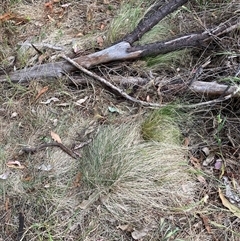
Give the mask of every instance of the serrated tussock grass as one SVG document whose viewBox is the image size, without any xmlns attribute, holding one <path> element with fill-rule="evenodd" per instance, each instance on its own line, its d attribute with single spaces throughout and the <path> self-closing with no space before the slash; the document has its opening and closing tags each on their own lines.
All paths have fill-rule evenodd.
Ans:
<svg viewBox="0 0 240 241">
<path fill-rule="evenodd" d="M 193 201 L 193 191 L 194 183 L 188 174 L 188 167 L 184 158 L 185 152 L 183 148 L 173 142 L 167 143 L 163 143 L 151 141 L 146 142 L 141 137 L 140 124 L 124 124 L 120 126 L 102 126 L 97 136 L 89 146 L 85 148 L 80 165 L 80 169 L 83 176 L 83 183 L 90 189 L 99 191 L 103 205 L 109 212 L 120 220 L 126 222 L 141 222 L 140 220 L 155 219 L 152 215 L 153 210 L 158 213 L 173 210 L 174 207 L 185 206 Z M 180 185 L 186 185 L 188 191 L 181 189 Z"/>
</svg>

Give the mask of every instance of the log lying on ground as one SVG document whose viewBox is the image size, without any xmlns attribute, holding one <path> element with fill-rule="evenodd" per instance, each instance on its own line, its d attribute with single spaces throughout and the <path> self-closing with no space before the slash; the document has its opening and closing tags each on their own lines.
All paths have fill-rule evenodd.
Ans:
<svg viewBox="0 0 240 241">
<path fill-rule="evenodd" d="M 238 86 L 234 85 L 231 86 L 224 84 L 217 83 L 216 81 L 211 82 L 201 81 L 198 80 L 194 81 L 189 85 L 182 80 L 178 79 L 179 80 L 177 84 L 167 83 L 164 84 L 165 87 L 170 90 L 170 92 L 175 90 L 177 91 L 183 89 L 189 92 L 192 92 L 199 95 L 207 97 L 216 97 L 230 95 L 234 93 L 233 97 L 240 97 L 240 92 L 236 92 Z M 116 75 L 110 75 L 108 76 L 112 83 L 128 88 L 130 86 L 143 86 L 149 83 L 149 79 L 147 78 L 137 77 L 127 76 L 127 77 Z M 74 79 L 74 84 L 80 85 L 84 85 L 88 83 L 89 80 L 85 78 L 77 78 L 79 79 Z M 70 84 L 73 81 L 69 80 Z M 160 83 L 158 84 L 162 84 L 164 83 Z"/>
<path fill-rule="evenodd" d="M 238 87 L 236 86 L 229 86 L 224 84 L 220 84 L 214 81 L 214 82 L 195 81 L 189 86 L 189 90 L 195 93 L 201 94 L 207 96 L 221 96 L 230 95 L 234 93 L 233 97 L 239 97 L 240 95 L 240 93 L 236 91 Z"/>
<path fill-rule="evenodd" d="M 108 48 L 99 52 L 85 56 L 73 59 L 76 62 L 80 65 L 86 68 L 89 68 L 99 64 L 119 60 L 121 61 L 130 59 L 134 59 L 139 58 L 142 51 L 132 51 L 128 52 L 127 50 L 131 48 L 131 44 L 140 38 L 163 18 L 174 11 L 179 7 L 189 1 L 187 0 L 172 0 L 162 7 L 162 1 L 158 0 L 152 7 L 145 15 L 136 28 L 131 33 L 126 35 L 120 43 L 115 44 Z M 0 82 L 2 82 L 10 80 L 14 83 L 22 83 L 30 81 L 33 79 L 42 78 L 57 78 L 62 77 L 63 74 L 68 74 L 77 69 L 66 61 L 61 62 L 40 65 L 13 72 L 6 76 L 0 76 Z"/>
<path fill-rule="evenodd" d="M 202 33 L 194 33 L 168 40 L 145 45 L 132 47 L 131 44 L 140 38 L 163 18 L 174 11 L 179 7 L 189 1 L 185 0 L 171 0 L 166 5 L 161 7 L 163 1 L 157 1 L 155 5 L 147 12 L 134 31 L 124 37 L 122 41 L 110 47 L 98 52 L 85 56 L 72 59 L 80 65 L 86 68 L 90 68 L 100 64 L 115 61 L 134 60 L 142 57 L 163 54 L 185 48 L 201 46 L 203 42 L 210 39 L 230 31 L 240 26 L 240 20 L 235 16 L 224 23 L 212 29 L 203 31 Z M 8 76 L 0 76 L 0 82 L 11 80 L 14 83 L 23 83 L 40 78 L 58 78 L 77 70 L 74 66 L 65 61 L 64 61 L 39 65 L 24 69 L 9 73 Z"/>
<path fill-rule="evenodd" d="M 135 60 L 136 59 L 147 56 L 152 56 L 160 54 L 164 54 L 185 48 L 202 46 L 203 41 L 209 40 L 213 37 L 219 36 L 233 30 L 240 26 L 240 20 L 237 18 L 231 18 L 226 22 L 220 25 L 213 29 L 205 31 L 201 33 L 196 33 L 190 34 L 173 39 L 165 41 L 149 44 L 142 46 L 137 46 L 133 47 L 127 42 L 123 41 L 101 51 L 91 54 L 72 59 L 80 65 L 86 68 L 90 68 L 100 64 L 115 61 Z M 43 64 L 20 70 L 11 73 L 7 76 L 0 76 L 0 82 L 6 81 L 10 79 L 14 83 L 22 83 L 30 81 L 33 79 L 42 78 L 57 78 L 61 77 L 65 74 L 69 74 L 77 69 L 66 61 L 62 61 L 60 62 Z"/>
</svg>

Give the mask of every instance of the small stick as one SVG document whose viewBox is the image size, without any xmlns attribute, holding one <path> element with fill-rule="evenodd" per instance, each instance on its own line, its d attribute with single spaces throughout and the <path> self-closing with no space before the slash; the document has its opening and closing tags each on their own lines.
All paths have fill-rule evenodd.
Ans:
<svg viewBox="0 0 240 241">
<path fill-rule="evenodd" d="M 60 56 L 84 73 L 92 77 L 97 80 L 102 84 L 109 87 L 116 92 L 126 99 L 132 102 L 139 104 L 143 106 L 157 108 L 167 106 L 165 105 L 156 103 L 152 103 L 144 101 L 142 101 L 132 97 L 122 90 L 112 84 L 105 79 L 99 76 L 83 67 L 73 60 L 62 54 Z"/>
<path fill-rule="evenodd" d="M 76 159 L 78 159 L 76 158 L 80 156 L 74 152 L 61 143 L 55 142 L 50 142 L 52 143 L 47 143 L 40 145 L 39 146 L 30 148 L 31 147 L 26 147 L 22 148 L 22 151 L 26 153 L 34 153 L 40 150 L 44 149 L 48 147 L 58 147 L 63 151 L 73 158 Z"/>
<path fill-rule="evenodd" d="M 22 240 L 22 238 L 24 231 L 24 216 L 22 212 L 20 212 L 19 215 L 19 223 L 17 235 L 17 239 L 18 241 Z"/>
</svg>

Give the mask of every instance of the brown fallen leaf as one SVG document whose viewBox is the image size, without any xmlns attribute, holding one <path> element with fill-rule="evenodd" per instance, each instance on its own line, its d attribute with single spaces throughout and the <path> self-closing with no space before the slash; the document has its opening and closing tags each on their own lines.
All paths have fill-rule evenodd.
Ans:
<svg viewBox="0 0 240 241">
<path fill-rule="evenodd" d="M 46 9 L 49 9 L 51 13 L 53 10 L 53 1 L 50 1 L 44 4 Z"/>
<path fill-rule="evenodd" d="M 44 87 L 40 90 L 35 98 L 35 101 L 41 97 L 44 93 L 48 91 L 49 87 L 47 86 Z"/>
<path fill-rule="evenodd" d="M 103 31 L 105 29 L 105 25 L 102 23 L 100 26 L 100 30 Z"/>
<path fill-rule="evenodd" d="M 206 229 L 209 234 L 212 232 L 211 229 L 210 224 L 209 226 L 209 221 L 208 217 L 200 213 L 200 217 L 202 218 L 204 225 Z"/>
<path fill-rule="evenodd" d="M 207 186 L 208 185 L 206 180 L 202 175 L 198 175 L 197 178 L 199 182 Z"/>
<path fill-rule="evenodd" d="M 8 12 L 2 15 L 0 15 L 0 22 L 4 22 L 10 20 L 14 21 L 16 24 L 17 25 L 28 22 L 30 20 L 28 19 L 17 15 L 17 14 L 10 12 Z"/>
<path fill-rule="evenodd" d="M 184 146 L 188 147 L 190 143 L 190 139 L 187 137 L 185 137 L 184 142 Z"/>
<path fill-rule="evenodd" d="M 75 179 L 73 185 L 74 188 L 78 187 L 82 184 L 80 183 L 82 178 L 82 175 L 79 171 L 75 177 Z"/>
<path fill-rule="evenodd" d="M 92 20 L 94 15 L 93 7 L 92 4 L 88 7 L 87 11 L 86 16 L 88 22 Z"/>
<path fill-rule="evenodd" d="M 30 175 L 28 175 L 24 177 L 23 180 L 24 181 L 26 181 L 27 182 L 32 180 L 34 178 Z"/>
<path fill-rule="evenodd" d="M 229 202 L 225 197 L 222 192 L 220 188 L 219 189 L 219 196 L 221 200 L 223 205 L 231 211 L 234 215 L 235 216 L 239 218 L 240 218 L 240 209 L 238 208 L 234 205 Z"/>
<path fill-rule="evenodd" d="M 9 12 L 7 13 L 6 13 L 2 15 L 0 15 L 0 21 L 2 21 L 3 22 L 11 19 L 13 15 L 13 14 Z"/>
<path fill-rule="evenodd" d="M 46 52 L 45 54 L 41 54 L 38 58 L 38 63 L 40 64 L 44 62 L 49 56 Z"/>
<path fill-rule="evenodd" d="M 61 139 L 58 134 L 54 133 L 56 132 L 51 131 L 50 134 L 53 140 L 59 143 L 62 143 Z"/>
</svg>

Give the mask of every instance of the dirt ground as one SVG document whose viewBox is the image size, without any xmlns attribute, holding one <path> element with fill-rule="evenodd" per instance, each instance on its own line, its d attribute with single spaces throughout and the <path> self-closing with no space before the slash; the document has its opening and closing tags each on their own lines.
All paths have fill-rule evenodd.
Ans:
<svg viewBox="0 0 240 241">
<path fill-rule="evenodd" d="M 82 73 L 78 72 L 60 79 L 37 79 L 25 84 L 14 84 L 10 81 L 1 82 L 0 95 L 0 237 L 0 241 L 25 240 L 125 240 L 234 240 L 240 240 L 239 220 L 240 216 L 239 148 L 240 140 L 239 115 L 239 96 L 218 103 L 194 108 L 179 108 L 179 104 L 188 105 L 211 100 L 219 97 L 210 97 L 176 88 L 167 88 L 167 83 L 181 79 L 189 82 L 199 66 L 205 66 L 200 80 L 220 82 L 230 86 L 239 84 L 240 45 L 239 47 L 239 28 L 203 47 L 155 59 L 147 59 L 130 62 L 112 63 L 95 67 L 92 71 L 108 79 L 112 76 L 146 78 L 151 80 L 143 86 L 118 84 L 127 93 L 141 100 L 169 104 L 161 110 L 152 110 L 126 100 Z M 89 0 L 49 1 L 28 0 L 12 1 L 1 1 L 0 12 L 0 74 L 44 63 L 59 61 L 59 53 L 64 53 L 71 57 L 86 55 L 105 48 L 121 38 L 135 25 L 131 25 L 132 14 L 141 18 L 149 5 L 143 1 L 108 0 L 94 1 Z M 162 38 L 201 29 L 224 21 L 232 15 L 240 16 L 238 1 L 194 1 L 170 16 L 161 27 Z M 115 18 L 130 12 L 119 24 Z M 153 40 L 145 38 L 140 43 Z M 159 65 L 150 65 L 157 60 Z"/>
</svg>

